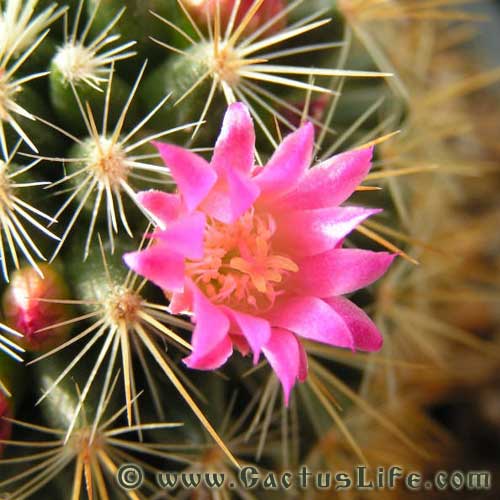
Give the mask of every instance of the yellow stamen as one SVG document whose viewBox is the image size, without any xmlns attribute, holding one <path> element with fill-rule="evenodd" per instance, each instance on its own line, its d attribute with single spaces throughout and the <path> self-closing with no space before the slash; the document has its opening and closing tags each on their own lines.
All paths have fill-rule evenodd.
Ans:
<svg viewBox="0 0 500 500">
<path fill-rule="evenodd" d="M 252 209 L 233 224 L 225 224 L 209 219 L 205 234 L 205 255 L 201 261 L 191 261 L 187 263 L 187 272 L 212 301 L 228 304 L 240 308 L 266 308 L 272 305 L 289 272 L 298 272 L 298 265 L 287 256 L 275 253 L 272 245 L 275 223 L 271 216 L 258 215 Z"/>
</svg>

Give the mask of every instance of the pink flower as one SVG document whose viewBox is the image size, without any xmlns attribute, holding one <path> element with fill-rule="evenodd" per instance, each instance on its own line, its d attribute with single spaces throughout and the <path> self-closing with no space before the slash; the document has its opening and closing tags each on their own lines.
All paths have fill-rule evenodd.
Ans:
<svg viewBox="0 0 500 500">
<path fill-rule="evenodd" d="M 309 170 L 313 149 L 313 126 L 307 124 L 285 138 L 265 167 L 254 165 L 255 134 L 248 110 L 241 102 L 229 107 L 210 163 L 182 147 L 159 143 L 155 144 L 178 186 L 178 195 L 151 190 L 139 194 L 139 201 L 162 222 L 152 235 L 153 243 L 147 250 L 126 254 L 123 258 L 129 267 L 162 288 L 170 300 L 172 313 L 190 312 L 195 324 L 192 340 L 193 352 L 184 361 L 191 369 L 218 369 L 231 356 L 234 346 L 244 355 L 252 351 L 255 364 L 262 352 L 282 382 L 286 403 L 296 380 L 303 381 L 307 375 L 307 357 L 300 340 L 304 338 L 344 348 L 374 351 L 381 347 L 382 339 L 376 327 L 362 310 L 342 296 L 364 287 L 378 279 L 388 268 L 395 256 L 388 253 L 342 248 L 342 241 L 359 223 L 379 210 L 350 206 L 340 207 L 366 175 L 371 165 L 372 148 L 340 154 Z"/>
</svg>

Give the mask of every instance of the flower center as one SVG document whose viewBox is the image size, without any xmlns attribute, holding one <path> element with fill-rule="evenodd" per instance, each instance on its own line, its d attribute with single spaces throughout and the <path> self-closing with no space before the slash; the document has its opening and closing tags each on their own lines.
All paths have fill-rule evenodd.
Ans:
<svg viewBox="0 0 500 500">
<path fill-rule="evenodd" d="M 272 238 L 276 228 L 273 217 L 256 215 L 253 209 L 242 216 L 235 224 L 227 225 L 209 218 L 205 232 L 204 248 L 205 254 L 201 261 L 187 261 L 187 272 L 197 285 L 213 302 L 222 303 L 240 309 L 254 308 L 265 309 L 272 306 L 276 297 L 280 294 L 280 286 L 289 272 L 298 272 L 298 267 L 289 257 L 272 252 Z"/>
</svg>

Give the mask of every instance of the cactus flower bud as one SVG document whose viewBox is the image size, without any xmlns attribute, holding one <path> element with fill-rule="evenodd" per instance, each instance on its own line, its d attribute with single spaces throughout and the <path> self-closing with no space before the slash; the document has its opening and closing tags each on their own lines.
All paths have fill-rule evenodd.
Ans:
<svg viewBox="0 0 500 500">
<path fill-rule="evenodd" d="M 212 23 L 217 13 L 219 7 L 221 26 L 224 31 L 231 18 L 233 9 L 237 8 L 237 4 L 236 0 L 188 0 L 184 2 L 185 6 L 198 24 L 203 27 L 207 25 L 209 19 Z M 284 0 L 264 0 L 255 13 L 246 27 L 244 33 L 248 34 L 253 32 L 282 12 L 285 8 L 285 4 Z M 234 19 L 235 26 L 240 23 L 255 3 L 254 0 L 241 0 L 239 7 Z M 274 33 L 284 28 L 286 24 L 286 17 L 282 16 L 274 22 L 264 34 L 269 35 Z"/>
<path fill-rule="evenodd" d="M 66 339 L 69 332 L 69 325 L 62 325 L 48 329 L 52 325 L 57 325 L 70 317 L 67 306 L 57 302 L 56 299 L 67 299 L 69 295 L 68 289 L 58 272 L 51 265 L 43 264 L 39 266 L 44 275 L 44 279 L 40 277 L 35 270 L 29 267 L 25 267 L 14 273 L 11 283 L 5 292 L 3 298 L 3 305 L 6 324 L 25 335 L 17 342 L 28 351 L 36 352 L 45 351 L 53 348 L 60 344 Z"/>
</svg>

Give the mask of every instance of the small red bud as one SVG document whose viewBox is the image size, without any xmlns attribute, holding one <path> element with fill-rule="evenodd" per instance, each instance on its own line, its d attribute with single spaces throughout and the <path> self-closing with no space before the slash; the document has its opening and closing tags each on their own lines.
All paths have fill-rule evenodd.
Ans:
<svg viewBox="0 0 500 500">
<path fill-rule="evenodd" d="M 15 272 L 9 286 L 3 295 L 3 305 L 6 324 L 24 335 L 22 339 L 16 339 L 16 343 L 28 351 L 35 352 L 46 351 L 59 346 L 67 337 L 71 326 L 65 325 L 41 331 L 41 330 L 69 319 L 70 309 L 65 305 L 52 300 L 69 298 L 69 290 L 58 273 L 51 265 L 43 264 L 38 266 L 44 275 L 44 279 L 31 267 L 26 267 Z"/>
<path fill-rule="evenodd" d="M 212 26 L 217 13 L 217 1 L 219 4 L 221 27 L 223 34 L 229 22 L 236 0 L 186 0 L 184 3 L 190 13 L 198 24 L 202 27 L 206 27 L 209 19 Z M 264 1 L 248 24 L 245 29 L 244 34 L 248 34 L 253 32 L 272 18 L 284 10 L 286 6 L 284 0 L 264 0 Z M 254 3 L 254 0 L 241 0 L 239 8 L 235 18 L 235 27 L 241 22 Z M 286 26 L 286 16 L 283 16 L 267 29 L 264 35 L 270 35 L 279 31 Z"/>
</svg>

